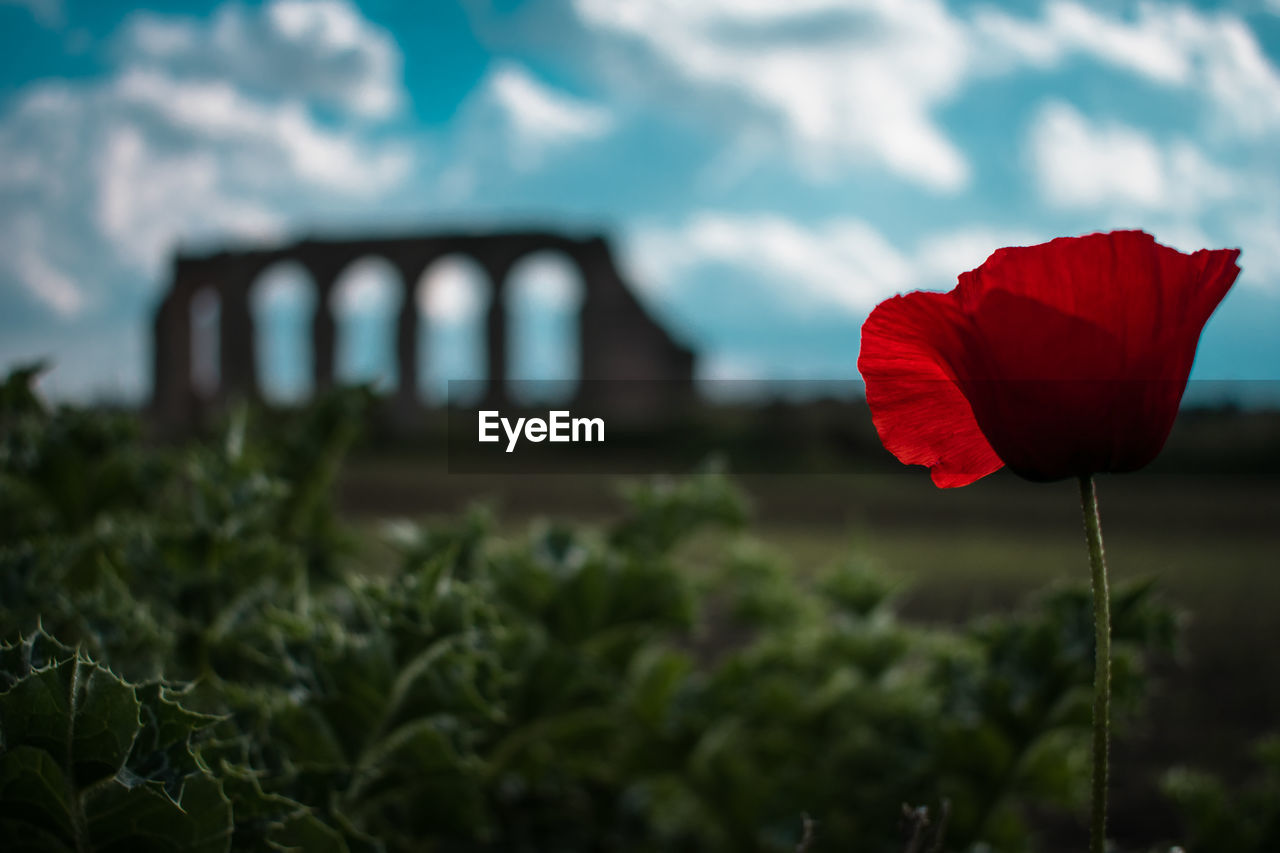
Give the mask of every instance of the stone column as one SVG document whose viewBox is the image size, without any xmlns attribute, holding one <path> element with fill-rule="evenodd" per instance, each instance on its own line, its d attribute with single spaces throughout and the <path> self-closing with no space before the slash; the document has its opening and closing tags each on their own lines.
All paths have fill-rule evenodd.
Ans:
<svg viewBox="0 0 1280 853">
<path fill-rule="evenodd" d="M 501 277 L 495 277 L 491 269 L 492 293 L 486 321 L 486 351 L 487 355 L 485 399 L 488 405 L 497 406 L 504 405 L 507 401 L 508 364 L 506 295 L 506 270 L 503 271 Z"/>
<path fill-rule="evenodd" d="M 625 300 L 620 292 L 625 289 L 606 244 L 602 239 L 592 238 L 575 247 L 569 254 L 573 263 L 577 266 L 584 290 L 577 326 L 579 338 L 579 394 L 595 393 L 606 389 L 596 384 L 601 380 L 629 378 L 628 366 L 614 361 L 620 349 L 625 354 L 631 347 L 635 336 L 634 319 L 626 309 Z"/>
<path fill-rule="evenodd" d="M 229 272 L 221 287 L 219 353 L 220 372 L 218 397 L 223 400 L 234 399 L 257 400 L 258 386 L 255 325 L 249 303 L 249 292 L 251 281 Z"/>
<path fill-rule="evenodd" d="M 396 408 L 403 414 L 411 414 L 419 408 L 419 384 L 418 365 L 420 321 L 416 295 L 418 283 L 416 268 L 397 265 L 402 287 L 402 297 L 398 316 L 396 336 L 396 351 L 397 369 Z"/>
<path fill-rule="evenodd" d="M 156 310 L 153 326 L 153 375 L 152 412 L 165 429 L 179 429 L 189 425 L 192 415 L 190 408 L 192 393 L 191 325 L 189 293 L 180 287 L 175 271 L 175 282 Z"/>
<path fill-rule="evenodd" d="M 316 301 L 312 324 L 312 351 L 313 393 L 318 394 L 326 391 L 333 387 L 336 340 L 336 325 L 330 301 L 334 283 L 333 277 L 322 279 L 313 272 L 316 290 Z"/>
</svg>

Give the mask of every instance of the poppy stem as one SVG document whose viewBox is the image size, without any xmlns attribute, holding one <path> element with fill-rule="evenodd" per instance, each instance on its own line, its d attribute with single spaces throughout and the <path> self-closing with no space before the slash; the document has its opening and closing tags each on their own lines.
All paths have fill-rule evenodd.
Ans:
<svg viewBox="0 0 1280 853">
<path fill-rule="evenodd" d="M 1093 761 L 1092 774 L 1092 813 L 1090 853 L 1104 853 L 1106 845 L 1107 801 L 1109 762 L 1111 667 L 1111 625 L 1109 588 L 1095 484 L 1092 475 L 1082 475 L 1079 479 L 1083 516 L 1090 558 L 1096 641 L 1092 730 Z"/>
</svg>

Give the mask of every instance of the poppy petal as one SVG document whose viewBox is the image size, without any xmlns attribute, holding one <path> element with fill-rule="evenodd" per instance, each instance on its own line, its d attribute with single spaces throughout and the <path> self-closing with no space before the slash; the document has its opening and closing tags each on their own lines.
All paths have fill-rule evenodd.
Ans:
<svg viewBox="0 0 1280 853">
<path fill-rule="evenodd" d="M 1175 378 L 1189 370 L 1202 327 L 1237 277 L 1239 250 L 1202 250 L 1189 256 L 1162 244 L 1143 231 L 1120 231 L 1054 240 L 1041 245 L 998 249 L 980 268 L 960 275 L 956 292 L 965 314 L 976 314 L 989 293 L 1001 291 L 1033 299 L 1060 312 L 1080 318 L 1110 333 L 1120 344 L 1124 355 L 1114 378 Z M 1154 350 L 1160 357 L 1150 358 Z"/>
<path fill-rule="evenodd" d="M 1159 246 L 1159 276 L 1166 283 L 1166 290 L 1172 298 L 1166 298 L 1162 314 L 1159 346 L 1154 350 L 1166 354 L 1161 366 L 1149 372 L 1159 373 L 1163 378 L 1176 379 L 1189 373 L 1203 328 L 1241 272 L 1238 263 L 1240 250 L 1200 250 L 1188 256 L 1164 246 Z"/>
<path fill-rule="evenodd" d="M 1119 231 L 1056 239 L 1040 245 L 1001 248 L 992 254 L 979 268 L 960 275 L 956 292 L 966 314 L 976 313 L 989 293 L 1001 291 L 1032 299 L 1065 314 L 1084 318 L 1124 340 L 1128 337 L 1152 337 L 1151 331 L 1159 326 L 1164 311 L 1151 309 L 1161 305 L 1166 295 L 1161 278 L 1159 246 L 1151 235 L 1138 231 Z"/>
<path fill-rule="evenodd" d="M 1117 432 L 1114 421 L 1126 408 L 1139 383 L 1117 379 L 1124 356 L 1122 344 L 1104 328 L 1026 297 L 1000 290 L 990 291 L 970 319 L 972 332 L 962 359 L 952 359 L 959 376 L 959 385 L 971 405 L 977 423 L 999 457 L 1018 475 L 1040 482 L 1109 468 Z"/>
<path fill-rule="evenodd" d="M 1005 463 L 1016 473 L 1033 480 L 1052 480 L 1074 475 L 1135 470 L 1149 463 L 1161 450 L 1177 415 L 1203 327 L 1239 275 L 1238 250 L 1203 250 L 1189 255 L 1160 244 L 1143 231 L 1123 231 L 1054 240 L 1040 246 L 1000 248 L 979 268 L 961 275 L 956 289 L 947 294 L 916 293 L 883 302 L 864 324 L 862 368 L 874 422 L 887 448 L 904 462 L 931 466 L 938 485 L 964 485 Z"/>
<path fill-rule="evenodd" d="M 997 250 L 979 269 L 962 275 L 955 294 L 972 327 L 970 346 L 963 352 L 962 387 L 989 442 L 1011 469 L 1030 480 L 1048 480 L 1103 471 L 1131 471 L 1148 464 L 1161 450 L 1174 422 L 1202 328 L 1238 275 L 1238 250 L 1207 250 L 1188 255 L 1162 245 L 1143 232 L 1131 231 L 1058 239 L 1044 245 Z"/>
<path fill-rule="evenodd" d="M 880 303 L 864 324 L 858 366 L 866 385 L 866 393 L 874 424 L 885 447 L 903 463 L 929 466 L 934 483 L 940 487 L 964 486 L 999 469 L 1003 464 L 978 426 L 969 402 L 958 386 L 950 358 L 964 349 L 966 320 L 949 294 L 915 292 Z"/>
</svg>

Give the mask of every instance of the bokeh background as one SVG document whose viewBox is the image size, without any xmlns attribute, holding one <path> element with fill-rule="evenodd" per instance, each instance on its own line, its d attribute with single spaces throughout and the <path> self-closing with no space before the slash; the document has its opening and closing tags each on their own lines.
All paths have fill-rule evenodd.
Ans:
<svg viewBox="0 0 1280 853">
<path fill-rule="evenodd" d="M 1280 665 L 1274 663 L 1280 530 L 1280 1 L 1126 3 L 908 0 L 274 0 L 130 4 L 101 0 L 0 0 L 0 369 L 48 357 L 40 389 L 55 400 L 136 407 L 150 394 L 150 323 L 175 253 L 330 236 L 538 227 L 611 235 L 624 276 L 656 319 L 698 353 L 699 380 L 767 380 L 758 388 L 817 398 L 855 379 L 860 324 L 878 300 L 916 288 L 945 290 L 998 247 L 1114 228 L 1143 228 L 1178 249 L 1241 247 L 1243 274 L 1205 330 L 1181 418 L 1163 459 L 1143 474 L 1103 478 L 1100 488 L 1113 571 L 1120 580 L 1150 577 L 1189 615 L 1184 656 L 1161 662 L 1150 713 L 1116 743 L 1116 833 L 1136 846 L 1170 838 L 1174 819 L 1156 781 L 1176 761 L 1213 769 L 1235 784 L 1249 775 L 1248 744 L 1280 723 Z M 900 467 L 878 448 L 864 408 L 827 402 L 774 420 L 855 452 L 826 473 L 741 476 L 764 538 L 799 579 L 851 552 L 902 587 L 904 616 L 943 625 L 1010 608 L 1049 583 L 1087 577 L 1074 483 L 1033 486 L 1001 473 L 960 491 L 936 491 L 923 470 Z M 336 485 L 337 502 L 377 564 L 373 518 L 457 513 L 474 498 L 493 501 L 503 535 L 548 514 L 592 527 L 617 514 L 615 472 L 450 476 L 428 447 L 360 444 Z M 483 377 L 487 283 L 474 264 L 433 265 L 418 308 L 431 324 L 421 352 L 423 397 L 442 402 L 449 381 Z M 564 259 L 540 257 L 516 270 L 514 378 L 572 381 L 578 359 L 572 324 L 582 285 Z M 301 267 L 273 267 L 253 292 L 263 393 L 274 404 L 306 401 L 312 374 L 306 343 L 315 301 Z M 338 379 L 391 387 L 398 290 L 394 270 L 372 258 L 348 269 L 337 291 Z M 216 305 L 196 317 L 196 337 L 216 338 Z M 728 548 L 715 538 L 694 543 L 690 565 Z M 725 428 L 740 439 L 756 413 L 737 408 Z M 196 361 L 196 384 L 217 385 L 215 361 Z"/>
<path fill-rule="evenodd" d="M 54 395 L 141 401 L 148 389 L 146 324 L 176 247 L 440 227 L 546 224 L 613 233 L 629 277 L 656 315 L 700 352 L 699 372 L 709 378 L 854 379 L 859 324 L 877 300 L 913 288 L 945 289 L 997 247 L 1116 227 L 1141 227 L 1179 249 L 1242 246 L 1244 274 L 1205 332 L 1196 379 L 1275 380 L 1280 356 L 1280 8 L 1274 0 L 1227 3 L 945 2 L 582 0 L 172 2 L 146 7 L 106 0 L 3 0 L 0 20 L 0 364 L 51 353 L 58 367 L 43 383 Z M 485 297 L 472 269 L 436 269 L 421 306 L 441 330 L 423 384 L 481 375 L 477 331 Z M 353 270 L 340 296 L 340 321 L 350 328 L 338 372 L 348 379 L 377 379 L 392 366 L 384 328 L 394 310 L 388 271 L 371 262 Z M 266 391 L 282 399 L 305 395 L 310 372 L 288 340 L 309 314 L 305 288 L 284 269 L 258 295 Z M 550 377 L 574 362 L 555 326 L 575 295 L 571 272 L 551 266 L 526 271 L 531 334 L 515 353 L 525 376 Z M 1244 383 L 1234 394 L 1268 393 Z"/>
</svg>

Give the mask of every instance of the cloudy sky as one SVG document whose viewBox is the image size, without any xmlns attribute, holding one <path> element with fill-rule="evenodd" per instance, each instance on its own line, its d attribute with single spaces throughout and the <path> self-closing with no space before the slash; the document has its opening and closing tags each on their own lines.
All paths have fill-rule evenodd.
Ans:
<svg viewBox="0 0 1280 853">
<path fill-rule="evenodd" d="M 149 9 L 102 0 L 0 0 L 0 365 L 49 353 L 58 365 L 47 386 L 60 394 L 143 397 L 149 380 L 147 326 L 175 246 L 452 225 L 546 224 L 614 233 L 625 272 L 655 314 L 701 351 L 704 376 L 853 378 L 860 322 L 881 298 L 914 288 L 945 289 L 997 247 L 1117 227 L 1141 227 L 1179 249 L 1240 246 L 1244 273 L 1204 336 L 1195 374 L 1200 379 L 1280 379 L 1280 0 L 1229 3 L 945 2 L 938 0 L 304 0 L 169 2 Z M 465 328 L 478 312 L 461 270 L 444 270 L 422 307 L 443 328 L 435 370 L 467 375 Z M 376 265 L 365 265 L 342 299 L 354 318 L 349 373 L 380 370 L 379 334 L 369 318 L 386 310 Z M 552 271 L 534 272 L 530 299 L 550 312 L 567 299 Z M 281 284 L 263 327 L 287 327 L 296 285 Z M 279 377 L 307 372 L 283 362 L 263 368 Z"/>
</svg>

